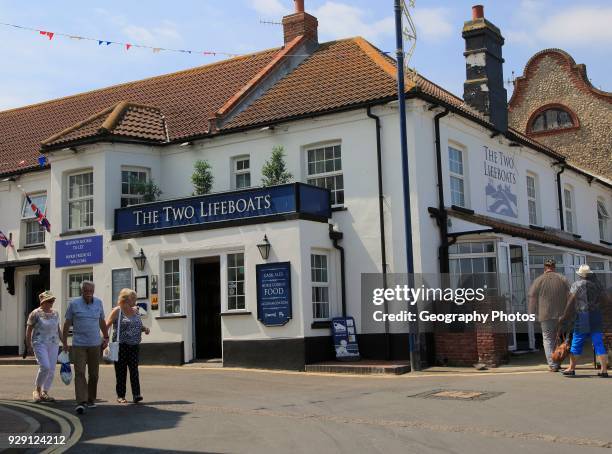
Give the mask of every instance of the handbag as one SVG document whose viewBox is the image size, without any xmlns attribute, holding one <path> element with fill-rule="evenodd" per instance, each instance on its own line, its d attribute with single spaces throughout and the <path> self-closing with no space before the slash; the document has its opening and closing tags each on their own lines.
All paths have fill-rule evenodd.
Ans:
<svg viewBox="0 0 612 454">
<path fill-rule="evenodd" d="M 118 316 L 116 335 L 116 341 L 112 342 L 109 342 L 108 346 L 104 349 L 103 353 L 103 357 L 106 361 L 111 362 L 117 362 L 119 358 L 119 345 L 121 326 L 121 322 L 122 312 L 120 308 Z"/>
<path fill-rule="evenodd" d="M 561 364 L 565 358 L 569 355 L 570 351 L 570 337 L 564 334 L 560 334 L 557 338 L 557 343 L 553 352 L 551 358 L 554 363 Z"/>
</svg>

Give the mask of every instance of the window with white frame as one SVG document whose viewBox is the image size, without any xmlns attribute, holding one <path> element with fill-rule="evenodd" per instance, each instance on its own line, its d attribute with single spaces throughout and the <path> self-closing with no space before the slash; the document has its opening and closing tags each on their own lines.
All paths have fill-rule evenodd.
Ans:
<svg viewBox="0 0 612 454">
<path fill-rule="evenodd" d="M 601 241 L 608 241 L 608 228 L 609 223 L 608 222 L 610 217 L 604 201 L 603 199 L 599 198 L 597 201 L 597 212 L 599 228 L 599 236 Z"/>
<path fill-rule="evenodd" d="M 462 207 L 467 207 L 465 192 L 465 177 L 463 161 L 463 151 L 449 145 L 448 149 L 450 182 L 451 202 L 454 205 Z"/>
<path fill-rule="evenodd" d="M 235 253 L 233 254 L 228 254 L 227 259 L 228 287 L 228 310 L 243 310 L 246 308 L 245 301 L 245 281 L 244 258 L 244 253 Z"/>
<path fill-rule="evenodd" d="M 180 267 L 178 259 L 164 260 L 164 314 L 177 314 L 181 313 L 180 296 L 181 296 L 180 285 Z"/>
<path fill-rule="evenodd" d="M 240 157 L 233 158 L 233 164 L 234 186 L 235 189 L 247 188 L 251 186 L 250 160 L 249 156 L 242 156 Z"/>
<path fill-rule="evenodd" d="M 329 189 L 331 193 L 331 202 L 332 206 L 341 206 L 344 202 L 344 187 L 341 158 L 341 144 L 323 146 L 322 147 L 307 149 L 307 183 L 317 186 Z"/>
<path fill-rule="evenodd" d="M 311 256 L 311 285 L 313 317 L 314 320 L 326 320 L 330 318 L 329 280 L 328 255 L 314 252 Z"/>
<path fill-rule="evenodd" d="M 93 226 L 93 207 L 94 203 L 93 196 L 93 173 L 92 171 L 68 175 L 68 194 L 67 198 L 68 204 L 68 230 L 76 230 L 91 227 Z"/>
<path fill-rule="evenodd" d="M 528 213 L 529 215 L 529 224 L 534 225 L 539 225 L 538 207 L 537 188 L 537 177 L 533 174 L 527 174 L 526 178 L 527 190 Z"/>
<path fill-rule="evenodd" d="M 497 280 L 497 259 L 495 245 L 494 241 L 473 241 L 471 242 L 462 242 L 449 246 L 450 283 L 453 288 L 486 288 L 487 293 L 495 295 L 498 287 Z"/>
<path fill-rule="evenodd" d="M 576 222 L 574 200 L 573 187 L 566 185 L 564 189 L 564 200 L 565 222 L 565 230 L 571 233 L 576 233 Z"/>
<path fill-rule="evenodd" d="M 38 222 L 34 212 L 31 207 L 26 198 L 24 197 L 22 209 L 22 222 L 25 241 L 23 242 L 24 246 L 30 246 L 43 244 L 45 240 L 45 228 Z M 29 195 L 32 203 L 36 205 L 41 212 L 41 213 L 46 214 L 46 207 L 47 197 L 46 193 L 41 194 Z"/>
<path fill-rule="evenodd" d="M 144 197 L 140 191 L 139 193 L 139 185 L 147 183 L 149 179 L 149 173 L 148 169 L 132 169 L 126 168 L 121 170 L 121 186 L 122 190 L 121 195 L 121 208 L 132 205 L 139 204 L 144 202 Z"/>
<path fill-rule="evenodd" d="M 83 281 L 89 281 L 93 282 L 93 270 L 89 269 L 79 270 L 70 271 L 67 275 L 67 291 L 68 301 L 70 301 L 77 297 L 81 296 L 81 290 L 80 286 Z"/>
</svg>

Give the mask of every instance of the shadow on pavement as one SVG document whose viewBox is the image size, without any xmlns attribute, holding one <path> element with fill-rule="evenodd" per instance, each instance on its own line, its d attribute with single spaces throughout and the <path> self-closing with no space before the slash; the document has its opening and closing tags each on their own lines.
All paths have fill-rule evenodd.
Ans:
<svg viewBox="0 0 612 454">
<path fill-rule="evenodd" d="M 83 434 L 80 440 L 70 452 L 82 452 L 85 447 L 89 453 L 91 448 L 95 448 L 96 452 L 120 452 L 121 446 L 108 445 L 100 443 L 96 448 L 95 440 L 100 439 L 126 435 L 130 435 L 130 442 L 137 445 L 140 438 L 145 446 L 149 432 L 172 429 L 177 427 L 184 415 L 189 412 L 156 407 L 156 405 L 167 406 L 178 406 L 194 404 L 193 402 L 182 400 L 170 401 L 172 400 L 135 404 L 121 404 L 110 402 L 99 401 L 96 409 L 89 409 L 82 415 L 78 417 L 83 427 Z M 165 452 L 159 449 L 137 448 L 131 447 L 125 448 L 125 452 Z M 74 414 L 73 402 L 63 401 L 57 407 Z"/>
</svg>

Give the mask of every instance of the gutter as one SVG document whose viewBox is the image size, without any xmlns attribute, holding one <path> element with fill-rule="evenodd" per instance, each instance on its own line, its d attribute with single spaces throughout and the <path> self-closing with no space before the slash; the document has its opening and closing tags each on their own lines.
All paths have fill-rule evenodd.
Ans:
<svg viewBox="0 0 612 454">
<path fill-rule="evenodd" d="M 366 112 L 368 117 L 375 120 L 376 130 L 377 164 L 378 190 L 378 202 L 379 214 L 380 234 L 381 266 L 383 282 L 383 288 L 387 289 L 388 285 L 387 276 L 386 241 L 385 234 L 384 211 L 384 197 L 382 171 L 382 159 L 381 138 L 380 131 L 381 127 L 380 118 L 371 112 L 371 106 L 368 106 Z M 390 359 L 391 348 L 389 334 L 389 322 L 386 318 L 384 323 L 386 340 L 385 345 L 385 359 Z M 385 313 L 388 313 L 388 301 L 385 299 L 383 306 Z"/>
<path fill-rule="evenodd" d="M 346 302 L 345 272 L 345 259 L 344 248 L 337 243 L 343 238 L 343 232 L 333 231 L 333 226 L 329 223 L 329 236 L 333 243 L 335 249 L 339 250 L 340 254 L 341 280 L 341 298 L 342 316 L 347 317 Z"/>
<path fill-rule="evenodd" d="M 447 212 L 445 208 L 442 169 L 441 147 L 440 134 L 440 119 L 449 114 L 448 107 L 444 111 L 439 113 L 434 116 L 435 141 L 436 161 L 437 184 L 438 192 L 438 212 L 436 218 L 438 224 L 440 236 L 439 257 L 439 269 L 441 274 L 449 273 L 449 261 L 448 222 Z"/>
</svg>

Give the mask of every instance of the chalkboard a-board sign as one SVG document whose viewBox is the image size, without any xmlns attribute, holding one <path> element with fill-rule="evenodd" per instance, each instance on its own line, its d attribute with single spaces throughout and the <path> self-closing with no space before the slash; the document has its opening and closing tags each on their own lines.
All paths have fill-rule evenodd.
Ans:
<svg viewBox="0 0 612 454">
<path fill-rule="evenodd" d="M 116 306 L 119 293 L 121 289 L 126 288 L 132 288 L 132 268 L 124 268 L 122 269 L 112 269 L 112 307 Z"/>
<path fill-rule="evenodd" d="M 291 275 L 290 262 L 279 262 L 256 265 L 257 299 L 257 312 L 258 318 L 265 326 L 281 326 L 286 324 L 292 317 L 291 282 Z"/>
</svg>

